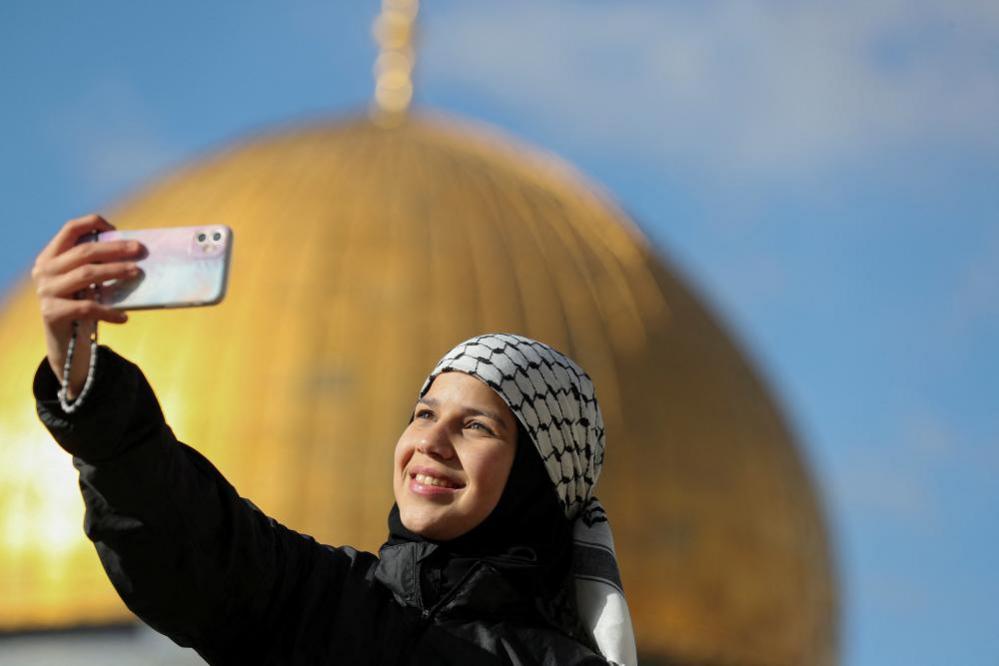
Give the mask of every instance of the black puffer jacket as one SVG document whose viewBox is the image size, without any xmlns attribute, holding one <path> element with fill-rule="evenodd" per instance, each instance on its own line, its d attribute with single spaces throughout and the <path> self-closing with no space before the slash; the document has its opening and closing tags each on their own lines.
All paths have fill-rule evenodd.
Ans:
<svg viewBox="0 0 999 666">
<path fill-rule="evenodd" d="M 128 607 L 153 628 L 194 649 L 212 664 L 606 664 L 601 657 L 544 620 L 523 580 L 482 561 L 472 566 L 460 583 L 429 608 L 422 602 L 418 570 L 436 546 L 428 543 L 406 543 L 384 547 L 378 556 L 348 547 L 332 548 L 282 526 L 242 498 L 202 454 L 177 441 L 164 419 L 157 400 L 139 369 L 107 348 L 100 347 L 97 378 L 87 402 L 74 415 L 64 415 L 56 399 L 58 383 L 45 360 L 38 369 L 33 386 L 40 418 L 62 447 L 73 455 L 86 507 L 85 532 L 94 543 L 107 574 Z"/>
</svg>

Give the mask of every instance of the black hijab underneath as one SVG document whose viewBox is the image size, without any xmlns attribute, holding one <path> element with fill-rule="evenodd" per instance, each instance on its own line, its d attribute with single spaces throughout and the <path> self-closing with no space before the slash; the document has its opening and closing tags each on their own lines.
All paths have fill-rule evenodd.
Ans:
<svg viewBox="0 0 999 666">
<path fill-rule="evenodd" d="M 518 588 L 553 597 L 559 595 L 567 580 L 571 559 L 571 526 L 560 505 L 555 489 L 533 442 L 518 421 L 518 438 L 515 455 L 508 480 L 497 506 L 484 521 L 467 533 L 449 541 L 431 541 L 411 532 L 402 523 L 397 504 L 393 505 L 388 518 L 389 536 L 386 546 L 409 542 L 433 543 L 436 547 L 421 563 L 421 588 L 425 607 L 431 606 L 459 582 L 473 564 L 483 559 L 513 579 Z"/>
</svg>

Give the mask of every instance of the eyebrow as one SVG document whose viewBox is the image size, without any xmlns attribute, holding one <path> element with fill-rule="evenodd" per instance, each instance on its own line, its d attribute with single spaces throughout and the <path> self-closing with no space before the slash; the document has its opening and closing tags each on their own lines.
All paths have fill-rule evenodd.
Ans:
<svg viewBox="0 0 999 666">
<path fill-rule="evenodd" d="M 498 423 L 501 428 L 505 431 L 507 429 L 507 425 L 500 415 L 494 412 L 466 406 L 462 409 L 467 413 L 484 416 Z M 419 404 L 424 404 L 430 407 L 435 408 L 439 407 L 439 401 L 431 397 L 420 397 L 417 402 Z"/>
</svg>

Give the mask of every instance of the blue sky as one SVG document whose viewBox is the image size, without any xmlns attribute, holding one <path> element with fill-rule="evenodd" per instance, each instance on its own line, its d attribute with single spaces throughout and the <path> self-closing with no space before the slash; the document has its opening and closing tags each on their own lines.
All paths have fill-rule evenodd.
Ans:
<svg viewBox="0 0 999 666">
<path fill-rule="evenodd" d="M 417 104 L 484 120 L 567 158 L 614 195 L 729 324 L 775 389 L 823 486 L 844 584 L 843 662 L 852 666 L 896 664 L 994 664 L 998 662 L 999 528 L 993 513 L 999 506 L 999 263 L 999 4 L 987 2 L 801 1 L 675 3 L 634 0 L 424 2 L 417 79 Z M 369 26 L 378 2 L 48 3 L 0 2 L 0 193 L 5 241 L 0 247 L 0 290 L 9 289 L 64 219 L 111 203 L 143 182 L 252 132 L 279 124 L 361 110 L 370 99 L 373 52 Z"/>
</svg>

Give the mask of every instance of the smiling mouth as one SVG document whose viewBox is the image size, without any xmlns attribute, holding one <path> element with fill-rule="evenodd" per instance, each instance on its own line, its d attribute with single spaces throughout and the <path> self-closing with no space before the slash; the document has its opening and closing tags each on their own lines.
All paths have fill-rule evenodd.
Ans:
<svg viewBox="0 0 999 666">
<path fill-rule="evenodd" d="M 454 483 L 447 480 L 420 473 L 411 474 L 411 478 L 418 483 L 425 486 L 429 486 L 452 489 L 459 489 L 463 487 L 463 484 Z"/>
</svg>

